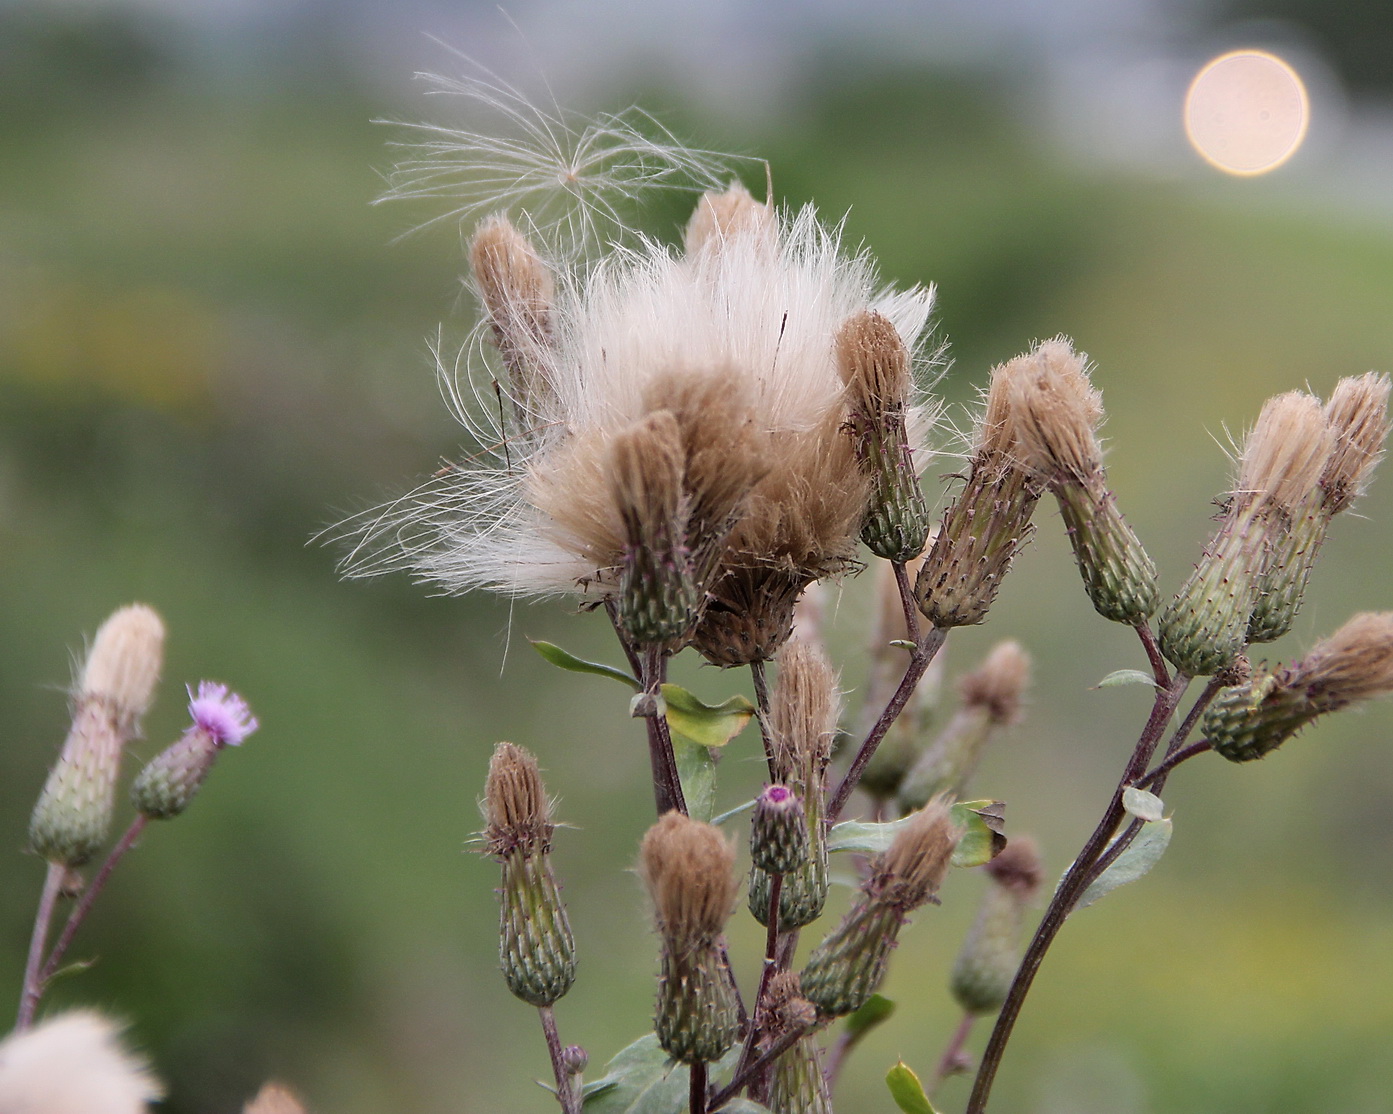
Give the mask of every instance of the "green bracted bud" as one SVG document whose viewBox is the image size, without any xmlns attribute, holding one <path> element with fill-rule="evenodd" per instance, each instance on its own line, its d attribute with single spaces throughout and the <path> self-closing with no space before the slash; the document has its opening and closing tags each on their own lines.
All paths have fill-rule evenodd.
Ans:
<svg viewBox="0 0 1393 1114">
<path fill-rule="evenodd" d="M 1114 496 L 1103 484 L 1098 472 L 1087 485 L 1060 484 L 1054 490 L 1087 593 L 1098 613 L 1111 621 L 1135 626 L 1150 617 L 1159 603 L 1156 567 L 1118 509 Z"/>
<path fill-rule="evenodd" d="M 217 746 L 209 736 L 200 732 L 192 732 L 152 760 L 135 779 L 131 788 L 131 799 L 138 811 L 153 819 L 169 819 L 184 811 L 204 781 L 217 754 Z"/>
<path fill-rule="evenodd" d="M 1297 510 L 1287 527 L 1275 543 L 1267 563 L 1267 570 L 1259 581 L 1257 599 L 1249 620 L 1247 638 L 1250 643 L 1265 643 L 1273 641 L 1290 631 L 1331 520 L 1322 508 L 1320 497 L 1314 497 Z"/>
<path fill-rule="evenodd" d="M 64 748 L 45 785 L 31 817 L 29 832 L 29 847 L 48 861 L 75 867 L 86 863 L 98 852 L 107 839 L 115 800 L 115 787 L 123 744 L 111 707 L 103 700 L 85 700 L 78 704 Z"/>
<path fill-rule="evenodd" d="M 574 982 L 576 969 L 575 943 L 564 906 L 546 855 L 529 855 L 516 851 L 502 858 L 500 963 L 508 989 L 520 999 L 534 1006 L 549 1006 L 565 995 Z"/>
<path fill-rule="evenodd" d="M 739 1007 L 731 978 L 718 949 L 712 946 L 699 947 L 683 954 L 664 946 L 655 1021 L 655 1030 L 660 1046 L 675 1059 L 683 1063 L 712 1062 L 720 1059 L 738 1038 L 740 1028 Z"/>
<path fill-rule="evenodd" d="M 800 865 L 783 875 L 779 906 L 779 928 L 781 932 L 803 927 L 817 920 L 824 909 L 829 888 L 827 851 L 824 840 L 819 835 L 810 837 L 808 858 Z M 771 887 L 771 875 L 756 866 L 751 872 L 748 899 L 749 910 L 759 923 L 768 927 Z"/>
<path fill-rule="evenodd" d="M 770 874 L 788 874 L 809 860 L 809 839 L 807 823 L 801 801 L 786 785 L 768 785 L 756 800 L 751 831 L 751 856 L 755 867 Z"/>
<path fill-rule="evenodd" d="M 950 991 L 967 1014 L 980 1015 L 994 1013 L 1004 1002 L 1021 960 L 1021 939 L 1025 911 L 1037 893 L 1043 880 L 1043 871 L 1038 850 L 1029 838 L 1012 839 L 998 856 L 983 868 L 990 880 L 974 920 L 953 967 L 950 978 Z"/>
<path fill-rule="evenodd" d="M 811 1037 L 803 1037 L 797 1041 L 775 1061 L 766 1104 L 772 1114 L 833 1114 L 833 1108 L 826 1078 L 815 1040 Z"/>
<path fill-rule="evenodd" d="M 691 575 L 691 565 L 684 546 L 669 535 L 663 538 L 650 538 L 651 544 L 627 547 L 623 556 L 619 595 L 619 618 L 624 630 L 634 642 L 641 645 L 666 643 L 683 636 L 689 629 L 702 601 L 703 593 Z"/>
<path fill-rule="evenodd" d="M 825 1016 L 844 1016 L 860 1008 L 874 994 L 884 979 L 890 955 L 906 916 L 899 908 L 872 901 L 858 901 L 839 926 L 814 951 L 800 976 L 803 993 Z"/>
</svg>

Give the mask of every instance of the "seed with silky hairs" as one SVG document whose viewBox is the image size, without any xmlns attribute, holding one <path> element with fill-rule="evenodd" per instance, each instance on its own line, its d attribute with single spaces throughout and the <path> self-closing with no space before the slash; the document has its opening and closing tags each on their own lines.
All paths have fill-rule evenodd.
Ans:
<svg viewBox="0 0 1393 1114">
<path fill-rule="evenodd" d="M 645 835 L 640 850 L 640 871 L 653 903 L 656 925 L 661 941 L 661 967 L 655 1024 L 659 1045 L 677 1060 L 688 1064 L 719 1060 L 739 1035 L 739 1007 L 731 977 L 718 944 L 736 898 L 738 882 L 734 872 L 734 849 L 716 828 L 674 811 L 666 813 Z"/>
<path fill-rule="evenodd" d="M 508 989 L 525 1002 L 538 1007 L 549 1006 L 565 994 L 574 982 L 576 965 L 574 938 L 549 860 L 552 835 L 551 809 L 534 756 L 524 749 L 508 742 L 497 743 L 487 776 L 483 806 L 486 822 L 483 850 L 497 859 L 502 869 L 500 932 L 500 963 Z"/>
<path fill-rule="evenodd" d="M 995 1013 L 1005 1000 L 1021 959 L 1021 940 L 1024 914 L 1038 893 L 1043 879 L 1043 867 L 1038 848 L 1032 839 L 1018 837 L 1011 840 L 993 860 L 981 869 L 990 878 L 976 916 L 952 969 L 949 986 L 954 997 L 966 1012 L 977 1015 Z"/>
<path fill-rule="evenodd" d="M 91 859 L 106 841 L 115 802 L 115 788 L 123 749 L 138 730 L 140 720 L 151 704 L 163 657 L 164 627 L 158 615 L 148 606 L 136 604 L 117 610 L 99 629 L 85 662 L 74 693 L 72 724 L 60 755 L 43 788 L 31 818 L 29 834 L 30 848 L 52 863 L 77 867 Z"/>
<path fill-rule="evenodd" d="M 1297 662 L 1275 670 L 1258 669 L 1245 684 L 1223 690 L 1206 711 L 1202 731 L 1214 749 L 1232 761 L 1239 762 L 1262 758 L 1321 715 L 1393 692 L 1393 613 L 1359 613 Z"/>
<path fill-rule="evenodd" d="M 932 900 L 950 865 L 952 853 L 963 833 L 953 822 L 945 799 L 932 801 L 898 832 L 889 849 L 876 860 L 853 905 L 837 929 L 827 936 L 812 953 L 800 977 L 803 993 L 823 1015 L 841 1016 L 861 1008 L 884 980 L 890 954 L 909 912 Z"/>
<path fill-rule="evenodd" d="M 1159 602 L 1154 565 L 1120 512 L 1108 484 L 1096 432 L 1103 416 L 1101 397 L 1089 380 L 1085 355 L 1074 352 L 1068 339 L 1061 337 L 1042 343 L 1009 383 L 1022 460 L 1036 471 L 1056 497 L 1085 587 L 1097 611 L 1109 620 L 1135 625 L 1149 617 Z"/>
<path fill-rule="evenodd" d="M 1291 392 L 1269 399 L 1244 444 L 1237 484 L 1218 527 L 1194 572 L 1159 616 L 1157 634 L 1161 651 L 1177 668 L 1192 676 L 1215 674 L 1230 665 L 1242 651 L 1269 556 L 1284 525 L 1315 489 L 1329 454 L 1331 438 L 1319 401 L 1303 392 Z"/>
</svg>

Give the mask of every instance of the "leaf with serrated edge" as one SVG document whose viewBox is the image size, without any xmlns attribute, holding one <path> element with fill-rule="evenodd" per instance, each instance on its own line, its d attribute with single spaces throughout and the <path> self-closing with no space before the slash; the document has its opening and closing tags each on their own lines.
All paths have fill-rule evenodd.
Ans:
<svg viewBox="0 0 1393 1114">
<path fill-rule="evenodd" d="M 1110 673 L 1097 683 L 1093 688 L 1098 689 L 1128 685 L 1144 684 L 1154 688 L 1158 687 L 1154 677 L 1143 671 L 1132 669 L 1122 669 Z"/>
<path fill-rule="evenodd" d="M 886 1076 L 886 1083 L 896 1104 L 904 1114 L 937 1114 L 924 1091 L 918 1076 L 903 1061 L 899 1061 L 889 1071 Z"/>
<path fill-rule="evenodd" d="M 954 804 L 949 810 L 954 823 L 964 828 L 964 834 L 953 854 L 952 863 L 958 867 L 979 866 L 991 860 L 1005 845 L 1005 837 L 1001 834 L 1004 804 L 996 801 L 981 800 Z M 912 815 L 888 822 L 845 821 L 832 826 L 827 845 L 829 851 L 848 851 L 865 854 L 879 854 L 887 849 L 897 833 L 912 819 Z"/>
<path fill-rule="evenodd" d="M 687 1067 L 672 1060 L 658 1043 L 655 1035 L 649 1033 L 617 1053 L 607 1066 L 605 1076 L 584 1087 L 583 1111 L 587 1114 L 687 1114 L 690 1104 L 690 1085 Z M 766 1108 L 746 1099 L 735 1099 L 720 1108 L 724 1114 L 767 1114 Z M 711 1065 L 711 1076 L 733 1069 L 742 1049 L 737 1043 L 718 1064 Z"/>
<path fill-rule="evenodd" d="M 1172 834 L 1172 820 L 1165 819 L 1145 823 L 1129 847 L 1084 891 L 1074 909 L 1085 908 L 1120 886 L 1140 878 L 1152 869 L 1166 850 Z"/>
<path fill-rule="evenodd" d="M 675 761 L 688 814 L 693 819 L 709 823 L 714 811 L 716 791 L 716 758 L 708 747 L 693 743 L 681 736 L 674 736 L 672 742 Z"/>
<path fill-rule="evenodd" d="M 733 739 L 749 722 L 756 712 L 754 705 L 744 696 L 736 695 L 718 705 L 705 704 L 686 689 L 674 684 L 662 684 L 661 691 L 666 707 L 666 715 L 670 729 L 697 744 L 709 747 L 721 747 Z"/>
<path fill-rule="evenodd" d="M 1129 786 L 1123 790 L 1122 803 L 1127 813 L 1145 822 L 1162 820 L 1164 807 L 1160 798 L 1153 794 L 1144 790 Z"/>
<path fill-rule="evenodd" d="M 620 682 L 637 691 L 642 687 L 633 676 L 621 669 L 602 663 L 592 662 L 579 658 L 555 644 L 546 641 L 529 639 L 530 643 L 543 658 L 552 664 L 568 671 L 603 676 Z"/>
</svg>

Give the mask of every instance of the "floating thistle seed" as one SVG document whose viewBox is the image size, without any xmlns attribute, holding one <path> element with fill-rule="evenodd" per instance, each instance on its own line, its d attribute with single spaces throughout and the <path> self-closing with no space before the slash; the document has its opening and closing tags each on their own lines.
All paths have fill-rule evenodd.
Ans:
<svg viewBox="0 0 1393 1114">
<path fill-rule="evenodd" d="M 552 833 L 551 810 L 534 756 L 512 743 L 500 742 L 495 747 L 486 781 L 483 809 L 486 819 L 485 852 L 499 860 L 502 870 L 500 929 L 500 963 L 507 986 L 515 996 L 536 1007 L 549 1006 L 565 994 L 574 982 L 576 963 L 574 938 L 549 861 Z"/>
<path fill-rule="evenodd" d="M 1038 893 L 1044 877 L 1038 846 L 1029 838 L 1015 838 L 989 863 L 982 868 L 990 879 L 976 916 L 956 960 L 950 976 L 950 990 L 965 1012 L 980 1015 L 996 1012 L 1005 1000 L 1020 963 L 1024 914 Z"/>
<path fill-rule="evenodd" d="M 896 836 L 889 849 L 877 858 L 853 905 L 840 924 L 813 952 L 800 977 L 803 993 L 823 1015 L 841 1016 L 858 1010 L 880 986 L 900 930 L 911 911 L 933 899 L 949 867 L 953 851 L 963 832 L 953 824 L 946 801 L 939 797 L 925 807 Z"/>
<path fill-rule="evenodd" d="M 58 759 L 43 788 L 31 818 L 29 834 L 30 848 L 51 862 L 77 867 L 90 859 L 106 840 L 114 807 L 115 789 L 123 748 L 138 731 L 139 721 L 151 704 L 163 657 L 164 626 L 158 615 L 148 606 L 137 604 L 119 609 L 98 630 L 76 685 L 71 728 Z"/>
<path fill-rule="evenodd" d="M 779 903 L 779 930 L 786 931 L 811 923 L 820 915 L 826 899 L 828 855 L 825 841 L 826 774 L 839 715 L 836 674 L 820 649 L 798 641 L 785 646 L 779 655 L 777 680 L 771 695 L 768 729 L 772 756 L 771 776 L 794 793 L 802 805 L 807 841 L 806 861 L 784 874 Z M 756 866 L 751 873 L 748 900 L 751 913 L 767 927 L 770 908 L 770 873 Z"/>
<path fill-rule="evenodd" d="M 0 1110 L 8 1114 L 147 1114 L 148 1104 L 162 1098 L 162 1088 L 142 1059 L 122 1048 L 117 1024 L 92 1011 L 73 1011 L 52 1017 L 32 1029 L 15 1033 L 0 1042 Z"/>
<path fill-rule="evenodd" d="M 1317 717 L 1393 691 L 1393 613 L 1358 613 L 1303 658 L 1283 668 L 1256 670 L 1247 683 L 1223 690 L 1206 711 L 1201 730 L 1213 748 L 1231 761 L 1240 762 L 1260 758 L 1272 751 Z"/>
<path fill-rule="evenodd" d="M 239 745 L 260 726 L 244 699 L 220 683 L 201 681 L 196 693 L 189 689 L 189 710 L 193 723 L 180 739 L 148 763 L 132 784 L 131 799 L 138 811 L 150 819 L 169 819 L 185 811 L 209 773 L 220 751 L 226 747 Z"/>
<path fill-rule="evenodd" d="M 793 1032 L 808 1032 L 775 1060 L 764 1102 L 772 1114 L 832 1114 L 833 1108 L 818 1049 L 812 1035 L 817 1019 L 817 1009 L 802 995 L 797 973 L 782 970 L 771 978 L 760 1020 L 760 1050 L 768 1050 Z"/>
<path fill-rule="evenodd" d="M 1382 453 L 1389 428 L 1388 416 L 1389 378 L 1373 371 L 1362 376 L 1341 378 L 1323 410 L 1332 443 L 1318 486 L 1287 513 L 1258 587 L 1258 598 L 1248 626 L 1248 642 L 1271 642 L 1291 629 L 1319 551 L 1334 516 L 1347 508 L 1362 493 Z"/>
<path fill-rule="evenodd" d="M 1103 418 L 1101 397 L 1089 380 L 1085 355 L 1074 352 L 1068 339 L 1061 337 L 1040 344 L 1009 384 L 1022 461 L 1035 470 L 1056 497 L 1086 590 L 1098 613 L 1113 621 L 1135 625 L 1149 618 L 1159 602 L 1155 566 L 1121 514 L 1108 484 L 1096 431 Z"/>
<path fill-rule="evenodd" d="M 940 530 L 916 577 L 915 592 L 921 611 L 934 626 L 944 629 L 983 622 L 1017 551 L 1030 538 L 1030 517 L 1044 489 L 1037 476 L 1019 463 L 1017 416 L 1011 408 L 1010 383 L 1016 376 L 1027 374 L 1037 353 L 1021 355 L 993 370 L 984 414 L 977 428 L 966 483 L 944 515 Z"/>
<path fill-rule="evenodd" d="M 645 835 L 640 850 L 640 871 L 653 902 L 656 926 L 661 940 L 661 967 L 655 1025 L 660 1046 L 674 1058 L 687 1064 L 716 1061 L 732 1046 L 739 1033 L 739 1007 L 731 977 L 721 954 L 720 939 L 736 898 L 738 882 L 734 872 L 734 849 L 716 828 L 673 811 L 665 814 Z"/>
<path fill-rule="evenodd" d="M 857 458 L 871 485 L 870 497 L 861 528 L 861 538 L 876 556 L 901 563 L 921 554 L 932 522 L 917 476 L 907 425 L 912 387 L 910 351 L 889 319 L 869 309 L 852 316 L 838 330 L 835 340 L 838 369 L 848 391 L 848 431 L 856 447 Z"/>
<path fill-rule="evenodd" d="M 1157 635 L 1161 651 L 1178 669 L 1192 676 L 1215 674 L 1231 664 L 1243 650 L 1262 579 L 1276 541 L 1287 523 L 1315 489 L 1329 455 L 1331 438 L 1318 400 L 1302 392 L 1290 392 L 1269 399 L 1244 444 L 1237 483 L 1218 526 L 1194 572 L 1159 616 Z"/>
<path fill-rule="evenodd" d="M 1008 640 L 997 644 L 977 669 L 964 675 L 958 682 L 959 707 L 947 725 L 903 779 L 898 792 L 899 807 L 906 813 L 924 807 L 932 798 L 942 793 L 960 798 L 990 741 L 1019 719 L 1021 704 L 1030 679 L 1030 658 L 1016 641 Z"/>
</svg>

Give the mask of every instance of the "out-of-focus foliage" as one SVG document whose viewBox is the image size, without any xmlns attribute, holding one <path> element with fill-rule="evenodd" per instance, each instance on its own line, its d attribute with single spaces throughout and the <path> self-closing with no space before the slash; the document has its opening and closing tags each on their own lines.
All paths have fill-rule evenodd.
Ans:
<svg viewBox="0 0 1393 1114">
<path fill-rule="evenodd" d="M 425 339 L 445 318 L 445 352 L 468 331 L 453 229 L 394 240 L 430 212 L 371 206 L 393 133 L 368 121 L 434 115 L 444 103 L 395 100 L 341 66 L 290 56 L 259 74 L 193 68 L 161 25 L 61 14 L 6 15 L 0 57 L 0 709 L 0 894 L 0 1001 L 15 999 L 42 864 L 19 853 L 33 797 L 63 735 L 68 656 L 115 605 L 139 598 L 161 609 L 171 628 L 167 680 L 138 755 L 149 758 L 181 729 L 184 683 L 221 679 L 247 695 L 264 728 L 220 765 L 186 818 L 154 826 L 114 880 L 74 950 L 101 962 L 55 989 L 51 1004 L 92 1003 L 126 1015 L 171 1087 L 170 1112 L 231 1112 L 271 1074 L 293 1081 L 315 1109 L 341 1113 L 548 1110 L 552 1100 L 529 1081 L 549 1071 L 533 1012 L 510 999 L 496 970 L 494 865 L 466 852 L 491 742 L 508 737 L 537 751 L 560 803 L 556 858 L 579 944 L 579 983 L 557 1009 L 564 1041 L 585 1044 L 597 1066 L 642 1033 L 651 1014 L 654 954 L 631 865 L 651 800 L 643 745 L 620 686 L 555 670 L 522 646 L 522 636 L 555 640 L 587 658 L 619 661 L 600 617 L 484 599 L 431 600 L 402 580 L 341 584 L 311 533 L 429 472 L 461 441 L 437 396 Z M 879 254 L 888 279 L 938 282 L 949 397 L 970 401 L 990 365 L 1062 330 L 1097 360 L 1118 499 L 1174 588 L 1189 569 L 1227 470 L 1217 438 L 1253 419 L 1265 395 L 1393 364 L 1393 237 L 1339 213 L 1288 211 L 1264 183 L 1110 177 L 1071 164 L 1020 123 L 1019 91 L 999 75 L 881 74 L 831 59 L 801 102 L 750 146 L 770 159 L 776 192 L 795 203 L 812 198 Z M 1377 821 L 1393 799 L 1388 709 L 1321 726 L 1252 769 L 1196 760 L 1167 787 L 1176 838 L 1157 870 L 1070 925 L 1038 984 L 1001 1077 L 1001 1110 L 1378 1111 L 1393 1091 L 1386 1051 L 1393 999 L 1393 829 Z M 948 657 L 964 669 L 992 638 L 1020 637 L 1039 665 L 1028 722 L 987 761 L 973 793 L 1008 801 L 1008 830 L 1038 832 L 1056 872 L 1086 835 L 1146 710 L 1144 690 L 1089 687 L 1113 669 L 1142 665 L 1134 640 L 1092 616 L 1053 513 L 1049 512 L 984 628 L 955 635 Z M 885 991 L 901 1008 L 860 1049 L 843 1079 L 846 1109 L 883 1109 L 885 1069 L 899 1057 L 930 1064 L 955 1023 L 945 976 L 975 903 L 974 878 L 963 873 L 899 947 Z M 1358 519 L 1339 523 L 1294 634 L 1271 651 L 1287 657 L 1356 610 L 1392 607 L 1393 476 L 1380 476 Z M 854 662 L 870 621 L 866 586 L 851 581 L 835 610 L 834 653 Z M 746 731 L 723 756 L 718 812 L 753 795 L 757 740 Z M 674 679 L 713 704 L 744 688 L 744 678 L 683 664 Z M 708 147 L 737 125 L 690 113 L 680 126 Z M 742 921 L 732 944 L 752 979 L 761 935 Z M 947 456 L 928 468 L 931 494 L 957 463 Z M 950 1110 L 963 1099 L 956 1080 L 938 1098 Z M 675 234 L 680 205 L 654 231 Z"/>
</svg>

